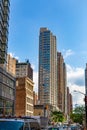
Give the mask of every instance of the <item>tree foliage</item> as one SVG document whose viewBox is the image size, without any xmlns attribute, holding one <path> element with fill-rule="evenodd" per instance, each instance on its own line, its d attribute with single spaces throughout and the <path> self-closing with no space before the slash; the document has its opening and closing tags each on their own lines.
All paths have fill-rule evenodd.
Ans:
<svg viewBox="0 0 87 130">
<path fill-rule="evenodd" d="M 64 118 L 64 116 L 62 112 L 58 111 L 52 111 L 51 114 L 51 120 L 55 122 L 63 122 Z"/>
<path fill-rule="evenodd" d="M 83 106 L 77 106 L 70 115 L 70 119 L 71 118 L 73 122 L 82 124 L 84 119 L 85 107 Z"/>
</svg>

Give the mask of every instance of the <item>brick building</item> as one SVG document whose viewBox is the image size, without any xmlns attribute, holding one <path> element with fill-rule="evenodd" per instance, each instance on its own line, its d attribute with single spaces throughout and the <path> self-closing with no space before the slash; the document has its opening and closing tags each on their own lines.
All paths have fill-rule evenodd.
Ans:
<svg viewBox="0 0 87 130">
<path fill-rule="evenodd" d="M 30 116 L 33 115 L 33 90 L 34 84 L 32 80 L 27 77 L 19 77 L 21 78 L 16 78 L 16 114 L 17 116 L 22 115 Z"/>
</svg>

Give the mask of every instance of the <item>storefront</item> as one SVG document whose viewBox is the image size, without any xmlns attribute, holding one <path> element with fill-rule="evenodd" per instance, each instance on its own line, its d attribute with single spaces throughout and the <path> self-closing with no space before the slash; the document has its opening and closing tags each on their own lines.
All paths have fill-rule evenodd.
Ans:
<svg viewBox="0 0 87 130">
<path fill-rule="evenodd" d="M 14 109 L 15 111 L 15 77 L 14 77 L 10 74 L 1 68 L 0 69 L 0 115 L 14 115 L 15 113 Z"/>
</svg>

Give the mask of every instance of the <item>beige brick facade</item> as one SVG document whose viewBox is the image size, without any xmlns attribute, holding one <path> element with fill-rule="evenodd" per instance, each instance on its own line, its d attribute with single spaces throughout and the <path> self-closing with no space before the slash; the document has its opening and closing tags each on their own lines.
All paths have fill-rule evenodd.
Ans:
<svg viewBox="0 0 87 130">
<path fill-rule="evenodd" d="M 9 54 L 7 56 L 7 63 L 6 67 L 7 71 L 15 76 L 16 74 L 16 59 Z"/>
<path fill-rule="evenodd" d="M 20 116 L 24 115 L 29 116 L 33 115 L 33 90 L 34 84 L 32 80 L 27 77 L 20 77 L 22 78 L 17 78 L 16 81 L 16 116 L 22 115 Z"/>
</svg>

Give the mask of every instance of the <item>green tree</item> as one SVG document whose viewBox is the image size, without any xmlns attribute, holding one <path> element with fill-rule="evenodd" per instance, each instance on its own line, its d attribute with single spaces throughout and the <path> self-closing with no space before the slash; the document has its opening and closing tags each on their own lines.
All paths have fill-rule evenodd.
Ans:
<svg viewBox="0 0 87 130">
<path fill-rule="evenodd" d="M 82 124 L 84 119 L 85 107 L 83 106 L 79 106 L 75 107 L 75 108 L 71 114 L 70 113 L 70 118 L 71 118 L 73 122 Z"/>
<path fill-rule="evenodd" d="M 51 114 L 51 120 L 55 122 L 63 122 L 64 118 L 64 116 L 62 112 L 58 111 L 54 110 L 56 111 L 52 111 Z"/>
</svg>

